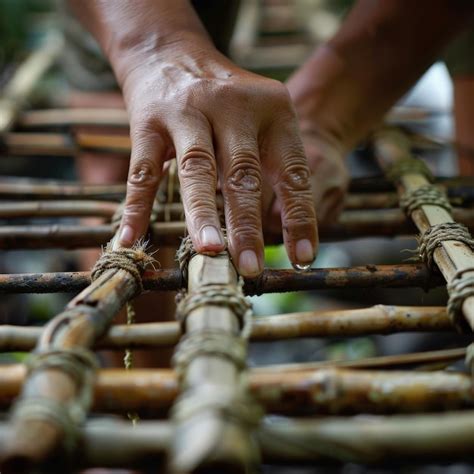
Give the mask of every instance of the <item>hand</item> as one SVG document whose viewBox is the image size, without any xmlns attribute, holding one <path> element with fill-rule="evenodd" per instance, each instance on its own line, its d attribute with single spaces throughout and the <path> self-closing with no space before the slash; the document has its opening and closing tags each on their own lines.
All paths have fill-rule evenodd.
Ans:
<svg viewBox="0 0 474 474">
<path fill-rule="evenodd" d="M 289 94 L 281 83 L 241 70 L 210 46 L 207 41 L 177 41 L 139 61 L 132 57 L 121 82 L 130 119 L 132 150 L 124 212 L 119 237 L 121 246 L 129 246 L 147 230 L 152 205 L 166 160 L 176 156 L 187 226 L 197 252 L 215 254 L 225 249 L 215 202 L 216 184 L 219 180 L 223 195 L 230 253 L 240 273 L 248 277 L 257 276 L 263 269 L 263 241 L 261 216 L 267 214 L 273 199 L 272 193 L 262 193 L 262 189 L 271 187 L 280 204 L 284 242 L 290 259 L 293 263 L 304 265 L 313 262 L 316 252 L 317 234 L 310 175 Z"/>
</svg>

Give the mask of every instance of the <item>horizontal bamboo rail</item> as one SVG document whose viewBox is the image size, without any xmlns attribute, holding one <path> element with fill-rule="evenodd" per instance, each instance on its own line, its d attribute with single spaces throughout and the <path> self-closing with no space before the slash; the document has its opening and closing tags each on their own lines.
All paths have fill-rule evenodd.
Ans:
<svg viewBox="0 0 474 474">
<path fill-rule="evenodd" d="M 69 249 L 100 246 L 105 244 L 112 238 L 115 229 L 113 225 L 106 224 L 89 227 L 78 225 L 57 224 L 53 225 L 32 225 L 0 226 L 0 248 L 4 250 L 59 248 Z M 339 220 L 336 224 L 320 227 L 319 234 L 322 241 L 337 241 L 365 237 L 392 237 L 398 235 L 409 235 L 414 233 L 413 226 L 398 209 L 388 209 L 386 210 L 358 211 L 348 211 L 342 214 Z M 170 245 L 175 246 L 183 235 L 185 230 L 183 222 L 160 222 L 151 225 L 152 235 L 152 243 L 160 245 Z M 464 224 L 474 230 L 474 209 L 458 209 L 452 212 L 457 221 Z M 271 234 L 266 236 L 266 244 L 281 243 L 281 235 Z"/>
<path fill-rule="evenodd" d="M 394 467 L 402 465 L 411 466 L 422 463 L 472 462 L 473 458 L 472 440 L 474 436 L 474 411 L 466 411 L 441 414 L 356 417 L 343 418 L 335 417 L 319 419 L 296 419 L 284 418 L 265 421 L 257 432 L 257 440 L 264 462 L 271 465 L 284 463 L 299 464 L 333 462 L 351 462 Z M 173 426 L 165 422 L 143 421 L 133 428 L 128 422 L 104 419 L 87 423 L 81 431 L 76 467 L 145 468 L 152 466 L 158 471 L 164 468 L 164 460 L 173 436 Z M 3 445 L 8 436 L 6 424 L 0 424 L 0 445 Z"/>
<path fill-rule="evenodd" d="M 347 310 L 314 311 L 259 317 L 253 320 L 250 341 L 270 341 L 306 337 L 347 337 L 374 334 L 390 334 L 402 332 L 446 332 L 455 331 L 444 307 L 422 307 L 377 305 L 368 308 Z M 157 322 L 128 325 L 116 325 L 110 328 L 107 334 L 94 345 L 96 349 L 152 348 L 175 345 L 181 336 L 180 324 L 173 322 Z M 17 351 L 29 351 L 34 348 L 42 332 L 42 327 L 27 327 L 8 325 L 1 325 L 0 330 L 0 352 Z"/>
<path fill-rule="evenodd" d="M 283 374 L 262 370 L 248 372 L 249 390 L 259 403 L 263 405 L 267 413 L 293 415 L 315 415 L 369 413 L 410 413 L 453 410 L 474 407 L 474 393 L 469 375 L 460 373 L 439 371 L 429 372 L 358 370 L 328 367 L 315 370 Z M 135 369 L 128 371 L 121 369 L 103 369 L 98 372 L 95 384 L 93 410 L 98 412 L 123 414 L 136 411 L 142 417 L 165 416 L 179 393 L 178 378 L 171 369 Z M 1 366 L 0 407 L 5 408 L 18 394 L 24 379 L 25 371 L 22 365 Z"/>
<path fill-rule="evenodd" d="M 259 278 L 245 280 L 244 290 L 247 295 L 257 295 L 267 293 L 298 291 L 306 291 L 324 289 L 377 288 L 401 288 L 418 287 L 427 290 L 443 284 L 443 278 L 435 273 L 430 273 L 423 264 L 401 264 L 399 265 L 374 265 L 334 268 L 313 268 L 303 273 L 290 269 L 265 269 Z M 77 292 L 82 290 L 90 284 L 90 272 L 58 272 L 47 273 L 0 274 L 0 294 L 33 293 Z M 155 271 L 147 270 L 143 276 L 143 285 L 146 290 L 157 291 L 176 291 L 182 288 L 182 279 L 181 272 L 177 269 L 160 269 Z"/>
</svg>

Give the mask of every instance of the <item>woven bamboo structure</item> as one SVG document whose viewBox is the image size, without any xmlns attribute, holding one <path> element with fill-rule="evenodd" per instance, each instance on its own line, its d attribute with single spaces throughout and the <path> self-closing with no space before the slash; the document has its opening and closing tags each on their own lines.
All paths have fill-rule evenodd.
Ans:
<svg viewBox="0 0 474 474">
<path fill-rule="evenodd" d="M 158 197 L 150 228 L 151 242 L 178 248 L 179 269 L 153 269 L 143 249 L 105 252 L 92 273 L 0 274 L 0 294 L 69 292 L 78 293 L 64 310 L 42 327 L 0 326 L 0 352 L 33 351 L 26 364 L 0 365 L 0 409 L 7 415 L 0 424 L 1 473 L 68 472 L 87 467 L 115 467 L 179 473 L 204 472 L 248 473 L 258 470 L 259 464 L 306 463 L 318 464 L 351 462 L 377 464 L 472 461 L 474 449 L 474 392 L 470 373 L 445 369 L 465 357 L 470 366 L 472 352 L 460 336 L 458 348 L 355 360 L 325 361 L 247 368 L 247 351 L 251 343 L 314 337 L 346 337 L 407 332 L 471 333 L 474 326 L 474 243 L 466 228 L 474 228 L 472 181 L 468 179 L 434 180 L 423 162 L 413 156 L 411 138 L 399 129 L 381 129 L 370 140 L 386 179 L 353 181 L 347 207 L 337 224 L 321 229 L 322 240 L 339 240 L 367 236 L 420 235 L 420 251 L 424 262 L 311 270 L 307 272 L 268 269 L 256 280 L 242 281 L 226 251 L 214 257 L 195 254 L 185 234 L 178 192 Z M 87 186 L 79 184 L 10 179 L 0 179 L 0 243 L 0 249 L 78 248 L 102 245 L 111 240 L 117 227 L 114 219 L 124 194 L 124 186 Z M 25 87 L 13 107 L 10 99 L 1 132 L 5 152 L 40 158 L 41 153 L 72 157 L 79 147 L 128 153 L 129 141 L 118 142 L 107 137 L 73 137 L 66 129 L 77 124 L 127 128 L 126 115 L 116 111 L 64 111 L 20 112 L 29 88 Z M 447 306 L 373 306 L 361 309 L 319 310 L 254 318 L 246 295 L 302 290 L 372 288 L 431 288 L 447 285 L 451 296 Z M 142 291 L 179 291 L 177 321 L 113 325 L 117 313 Z M 175 346 L 173 369 L 100 368 L 95 352 L 99 349 L 154 349 Z M 16 225 L 15 219 L 76 217 L 99 216 L 107 222 L 92 228 L 79 225 L 43 224 Z M 54 135 L 49 129 L 60 124 L 66 131 Z M 132 412 L 141 418 L 133 424 L 126 417 Z M 281 236 L 269 235 L 267 241 L 278 242 Z"/>
</svg>

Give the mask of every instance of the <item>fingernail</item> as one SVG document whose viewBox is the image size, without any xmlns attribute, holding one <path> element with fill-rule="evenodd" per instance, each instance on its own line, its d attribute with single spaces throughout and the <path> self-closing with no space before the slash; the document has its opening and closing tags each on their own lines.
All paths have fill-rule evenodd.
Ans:
<svg viewBox="0 0 474 474">
<path fill-rule="evenodd" d="M 308 239 L 302 239 L 297 241 L 295 251 L 296 255 L 296 259 L 298 263 L 312 263 L 315 257 L 313 247 L 311 243 Z"/>
<path fill-rule="evenodd" d="M 120 234 L 119 243 L 126 247 L 131 246 L 134 242 L 134 232 L 131 226 L 127 225 L 125 225 L 122 229 Z"/>
<path fill-rule="evenodd" d="M 202 228 L 200 233 L 200 237 L 202 245 L 207 247 L 208 246 L 222 246 L 224 243 L 220 233 L 217 228 L 213 226 L 207 225 Z"/>
<path fill-rule="evenodd" d="M 257 256 L 255 252 L 251 250 L 245 250 L 240 253 L 239 260 L 239 269 L 242 274 L 249 277 L 255 276 L 260 273 L 260 267 L 259 262 Z"/>
</svg>

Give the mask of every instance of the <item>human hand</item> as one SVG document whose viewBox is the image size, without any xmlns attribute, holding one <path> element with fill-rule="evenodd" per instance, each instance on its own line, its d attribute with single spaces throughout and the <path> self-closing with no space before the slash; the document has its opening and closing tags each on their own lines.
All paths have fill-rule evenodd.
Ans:
<svg viewBox="0 0 474 474">
<path fill-rule="evenodd" d="M 176 156 L 187 226 L 197 252 L 216 254 L 226 247 L 221 233 L 215 198 L 217 179 L 220 184 L 224 201 L 229 251 L 240 273 L 247 277 L 257 276 L 263 269 L 263 241 L 261 216 L 267 214 L 273 200 L 272 193 L 262 193 L 262 189 L 271 188 L 280 203 L 283 237 L 290 260 L 295 264 L 308 265 L 314 260 L 317 242 L 316 222 L 309 170 L 298 131 L 297 122 L 288 92 L 281 83 L 241 70 L 214 49 L 207 41 L 195 38 L 175 42 L 139 60 L 135 57 L 122 58 L 118 70 L 129 115 L 132 150 L 124 211 L 119 234 L 119 245 L 130 246 L 146 232 L 153 202 L 166 160 Z"/>
</svg>

